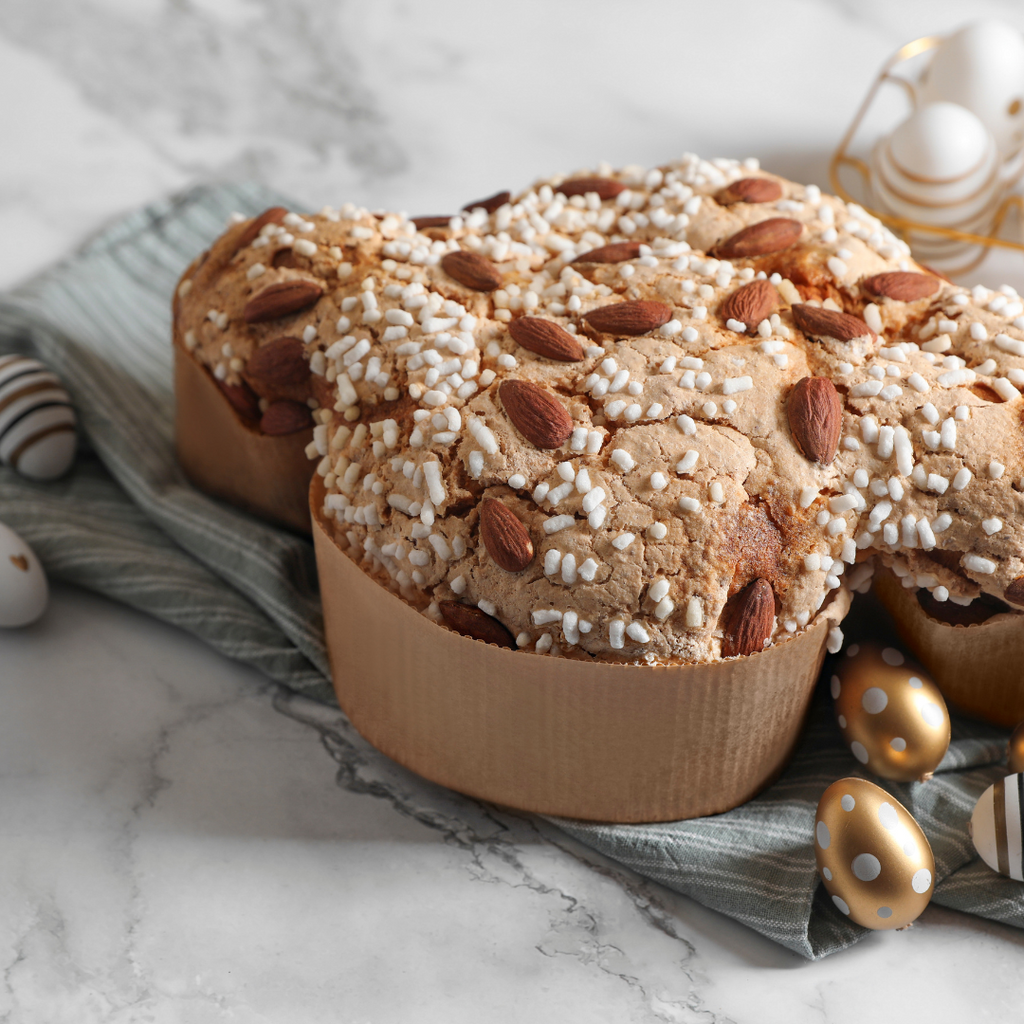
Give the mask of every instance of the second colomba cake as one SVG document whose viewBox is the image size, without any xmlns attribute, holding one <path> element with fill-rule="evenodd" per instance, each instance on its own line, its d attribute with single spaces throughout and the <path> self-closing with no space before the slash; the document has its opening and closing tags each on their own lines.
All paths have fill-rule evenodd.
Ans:
<svg viewBox="0 0 1024 1024">
<path fill-rule="evenodd" d="M 324 491 L 322 514 L 351 559 L 424 614 L 466 635 L 542 653 L 649 664 L 704 663 L 759 651 L 806 629 L 836 592 L 869 586 L 871 553 L 937 603 L 969 604 L 982 594 L 1023 609 L 1024 307 L 1014 291 L 958 288 L 914 263 L 905 244 L 859 207 L 759 171 L 756 162 L 686 158 L 667 167 L 597 171 L 540 181 L 521 195 L 498 194 L 451 217 L 410 218 L 347 206 L 308 217 L 278 209 L 232 227 L 178 287 L 175 334 L 189 357 L 208 370 L 249 428 L 275 435 L 315 425 L 311 446 Z"/>
</svg>

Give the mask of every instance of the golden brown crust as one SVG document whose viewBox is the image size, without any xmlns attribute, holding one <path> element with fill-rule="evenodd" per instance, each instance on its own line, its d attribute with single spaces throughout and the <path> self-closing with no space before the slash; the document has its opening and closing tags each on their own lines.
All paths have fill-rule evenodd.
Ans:
<svg viewBox="0 0 1024 1024">
<path fill-rule="evenodd" d="M 315 457 L 337 538 L 373 576 L 437 620 L 442 599 L 472 603 L 502 622 L 522 645 L 572 656 L 657 663 L 710 661 L 721 657 L 725 602 L 757 578 L 771 586 L 777 607 L 770 644 L 806 628 L 833 591 L 867 582 L 860 560 L 873 552 L 940 601 L 1000 595 L 1021 576 L 1024 458 L 1019 388 L 1024 385 L 1024 307 L 1011 290 L 970 292 L 924 274 L 898 240 L 861 209 L 737 162 L 688 159 L 665 168 L 582 174 L 540 183 L 522 194 L 431 227 L 351 208 L 266 223 L 246 248 L 237 242 L 252 225 L 233 227 L 186 276 L 177 303 L 177 320 L 195 358 L 229 387 L 242 384 L 251 353 L 283 337 L 299 338 L 310 365 Z M 803 378 L 828 379 L 841 399 L 839 452 L 825 465 L 806 435 L 795 439 L 786 399 Z M 537 549 L 526 568 L 509 573 L 486 554 L 477 509 L 485 499 L 499 500 L 523 525 Z M 549 436 L 531 438 L 518 427 L 498 392 L 511 381 L 549 396 L 567 419 Z M 552 336 L 575 339 L 583 358 L 566 361 L 518 345 L 507 324 L 527 317 L 552 324 Z M 255 295 L 280 284 L 289 294 L 323 289 L 316 303 L 266 323 L 245 324 L 244 311 Z M 742 188 L 775 201 L 731 201 L 730 184 L 755 176 L 773 185 Z M 758 282 L 749 294 L 772 301 L 749 304 L 735 298 Z M 705 255 L 736 250 L 731 261 Z"/>
</svg>

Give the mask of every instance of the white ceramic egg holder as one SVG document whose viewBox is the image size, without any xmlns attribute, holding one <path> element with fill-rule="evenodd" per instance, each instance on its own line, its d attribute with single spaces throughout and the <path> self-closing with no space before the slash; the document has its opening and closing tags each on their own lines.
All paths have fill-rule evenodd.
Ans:
<svg viewBox="0 0 1024 1024">
<path fill-rule="evenodd" d="M 940 111 L 927 109 L 953 105 L 922 102 L 922 81 L 928 70 L 921 57 L 937 50 L 956 36 L 927 36 L 906 44 L 887 61 L 869 90 L 831 160 L 830 179 L 835 193 L 848 203 L 856 202 L 900 235 L 910 244 L 917 259 L 951 275 L 964 274 L 978 265 L 992 246 L 1024 251 L 1024 242 L 1002 235 L 1010 215 L 1016 211 L 1018 220 L 1017 237 L 1024 225 L 1024 198 L 1015 191 L 1024 169 L 1024 145 L 1019 138 L 995 140 L 978 118 L 964 108 Z M 960 129 L 980 128 L 986 137 L 981 158 L 957 174 L 928 176 L 909 172 L 894 152 L 892 130 L 875 140 L 869 160 L 851 154 L 850 149 L 885 85 L 895 85 L 910 102 L 911 118 L 940 113 Z M 860 180 L 860 196 L 852 195 L 844 186 L 839 172 L 851 168 Z M 980 24 L 957 32 L 961 36 L 976 28 L 991 27 Z"/>
</svg>

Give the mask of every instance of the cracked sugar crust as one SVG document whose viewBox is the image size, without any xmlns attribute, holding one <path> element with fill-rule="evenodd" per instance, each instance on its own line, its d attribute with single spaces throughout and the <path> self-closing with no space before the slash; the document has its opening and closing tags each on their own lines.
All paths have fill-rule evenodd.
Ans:
<svg viewBox="0 0 1024 1024">
<path fill-rule="evenodd" d="M 840 589 L 867 587 L 872 553 L 933 598 L 967 604 L 982 593 L 1001 599 L 1024 571 L 1022 534 L 1024 307 L 1012 289 L 970 291 L 936 279 L 933 294 L 908 303 L 870 293 L 865 282 L 883 272 L 923 273 L 901 242 L 860 208 L 779 178 L 782 197 L 772 202 L 719 204 L 714 195 L 739 177 L 765 176 L 754 164 L 689 158 L 663 168 L 595 172 L 617 183 L 613 197 L 559 195 L 564 177 L 545 180 L 490 213 L 480 209 L 421 231 L 405 217 L 345 207 L 267 225 L 252 243 L 236 247 L 245 224 L 233 226 L 178 288 L 176 319 L 182 344 L 225 385 L 243 385 L 251 352 L 280 336 L 301 338 L 310 367 L 309 388 L 287 395 L 314 408 L 314 457 L 327 490 L 324 512 L 340 545 L 374 577 L 436 620 L 439 600 L 473 603 L 505 624 L 522 647 L 566 655 L 655 663 L 712 661 L 721 656 L 726 604 L 757 578 L 770 582 L 777 612 L 770 644 L 805 629 Z M 832 379 L 844 406 L 838 453 L 827 466 L 811 463 L 794 443 L 787 403 L 796 382 L 809 375 Z M 572 419 L 572 433 L 557 450 L 539 449 L 514 423 L 499 391 L 508 378 L 533 383 L 555 397 Z M 502 570 L 481 542 L 478 509 L 484 497 L 503 501 L 529 531 L 535 556 L 521 573 Z M 269 284 L 294 279 L 316 281 L 324 295 L 308 308 L 267 323 L 245 324 L 245 304 Z M 519 316 L 543 317 L 575 336 L 584 348 L 583 360 L 559 363 L 515 344 L 506 325 Z M 773 217 L 799 222 L 800 238 L 778 251 L 725 261 L 708 255 L 737 232 Z M 658 325 L 638 335 L 595 331 L 584 317 L 596 308 L 634 300 L 665 304 Z M 771 281 L 778 298 L 775 310 L 756 325 L 722 319 L 722 302 L 755 278 Z M 798 305 L 862 317 L 864 330 L 849 341 L 799 330 L 792 307 Z M 475 254 L 497 267 L 501 288 L 476 291 L 444 272 L 442 258 L 456 249 Z M 615 242 L 637 242 L 630 258 L 611 263 L 573 262 L 590 251 Z"/>
</svg>

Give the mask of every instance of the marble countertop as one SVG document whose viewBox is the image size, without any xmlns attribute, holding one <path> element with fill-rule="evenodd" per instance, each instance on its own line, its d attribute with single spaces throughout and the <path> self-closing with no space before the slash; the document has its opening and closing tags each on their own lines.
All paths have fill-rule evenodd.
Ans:
<svg viewBox="0 0 1024 1024">
<path fill-rule="evenodd" d="M 810 964 L 739 925 L 600 858 L 542 822 L 482 805 L 421 781 L 370 749 L 336 711 L 295 698 L 181 633 L 83 591 L 57 586 L 47 615 L 32 628 L 0 633 L 0 1019 L 11 1024 L 121 1022 L 331 1022 L 389 1024 L 477 1021 L 810 1022 L 1012 1020 L 1024 978 L 1024 933 L 932 906 L 908 932 L 875 934 L 847 952 Z M 759 156 L 766 168 L 827 187 L 827 158 L 879 66 L 902 42 L 983 16 L 1003 17 L 1024 29 L 1024 13 L 1011 2 L 884 4 L 881 0 L 710 4 L 644 0 L 639 4 L 379 0 L 361 5 L 299 0 L 0 0 L 0 287 L 11 285 L 57 259 L 119 212 L 197 181 L 254 177 L 314 207 L 347 200 L 417 213 L 448 212 L 470 198 L 525 184 L 541 171 L 572 170 L 598 162 L 655 164 L 690 150 L 706 155 Z M 973 279 L 1024 288 L 1024 260 L 1004 256 L 986 262 Z"/>
</svg>

